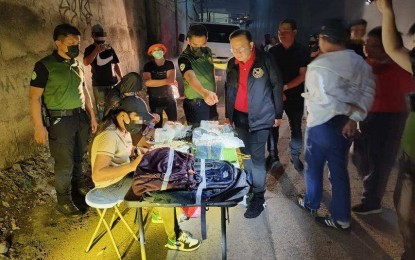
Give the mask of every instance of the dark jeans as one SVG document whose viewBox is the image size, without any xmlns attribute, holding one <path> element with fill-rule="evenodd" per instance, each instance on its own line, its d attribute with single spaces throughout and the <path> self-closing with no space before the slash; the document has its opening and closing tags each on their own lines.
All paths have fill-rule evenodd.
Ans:
<svg viewBox="0 0 415 260">
<path fill-rule="evenodd" d="M 405 252 L 401 259 L 415 259 L 415 158 L 410 158 L 404 151 L 400 160 L 400 169 L 394 195 L 394 202 L 398 218 L 398 222 L 403 239 Z"/>
<path fill-rule="evenodd" d="M 352 160 L 363 179 L 363 185 L 364 189 L 362 197 L 362 203 L 372 207 L 381 207 L 381 202 L 384 195 L 388 180 L 396 159 L 397 154 L 400 146 L 400 141 L 407 117 L 407 113 L 369 113 L 366 119 L 360 123 L 361 134 L 361 138 L 354 141 L 354 150 Z"/>
<path fill-rule="evenodd" d="M 306 184 L 305 205 L 312 209 L 319 209 L 321 200 L 323 188 L 323 175 L 326 161 L 330 172 L 330 181 L 332 185 L 332 199 L 330 205 L 330 212 L 333 219 L 339 221 L 349 222 L 351 218 L 351 205 L 349 177 L 347 168 L 348 162 L 348 152 L 351 144 L 351 140 L 344 138 L 341 132 L 344 125 L 349 118 L 345 116 L 337 116 L 323 124 L 316 126 L 307 129 L 306 140 L 305 159 L 306 163 L 305 178 Z"/>
<path fill-rule="evenodd" d="M 188 125 L 191 125 L 195 127 L 199 126 L 201 121 L 204 120 L 208 120 L 210 119 L 211 107 L 205 103 L 203 99 L 185 99 L 183 102 L 183 107 L 186 119 Z"/>
<path fill-rule="evenodd" d="M 55 177 L 55 188 L 58 196 L 70 195 L 71 189 L 71 185 L 78 185 L 81 179 L 82 173 L 82 162 L 83 156 L 86 150 L 90 128 L 90 121 L 85 111 L 83 111 L 78 115 L 56 118 L 51 118 L 51 125 L 48 130 L 49 134 L 49 144 L 51 155 L 54 159 L 55 163 L 54 167 Z"/>
<path fill-rule="evenodd" d="M 157 113 L 160 117 L 160 121 L 154 126 L 157 128 L 161 128 L 163 125 L 163 111 L 165 111 L 167 115 L 169 121 L 177 121 L 177 107 L 176 100 L 172 97 L 163 97 L 165 98 L 151 97 L 150 95 L 149 99 L 149 103 L 150 109 L 152 113 Z"/>
<path fill-rule="evenodd" d="M 301 154 L 302 140 L 302 132 L 301 128 L 302 124 L 303 110 L 300 106 L 296 107 L 289 107 L 285 107 L 285 112 L 288 118 L 290 127 L 291 133 L 290 149 L 292 157 L 297 157 Z M 278 159 L 278 149 L 279 131 L 279 127 L 273 127 L 271 129 L 267 144 L 267 149 L 270 155 Z"/>
<path fill-rule="evenodd" d="M 267 139 L 269 135 L 269 129 L 267 129 L 250 132 L 249 131 L 248 115 L 244 113 L 234 110 L 233 122 L 235 125 L 235 129 L 237 133 L 239 138 L 244 142 L 245 147 L 241 148 L 241 151 L 245 154 L 251 155 L 252 164 L 253 190 L 254 194 L 258 194 L 263 195 L 265 192 L 266 175 L 265 162 L 265 146 Z"/>
</svg>

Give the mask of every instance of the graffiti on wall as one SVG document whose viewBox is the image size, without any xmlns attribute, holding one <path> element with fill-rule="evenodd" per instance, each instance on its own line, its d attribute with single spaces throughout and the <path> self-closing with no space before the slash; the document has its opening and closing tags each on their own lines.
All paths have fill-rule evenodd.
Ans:
<svg viewBox="0 0 415 260">
<path fill-rule="evenodd" d="M 74 23 L 75 20 L 78 19 L 88 25 L 91 25 L 92 18 L 93 16 L 90 5 L 90 0 L 61 0 L 59 7 L 59 11 L 60 15 L 64 18 L 69 18 L 71 23 Z"/>
</svg>

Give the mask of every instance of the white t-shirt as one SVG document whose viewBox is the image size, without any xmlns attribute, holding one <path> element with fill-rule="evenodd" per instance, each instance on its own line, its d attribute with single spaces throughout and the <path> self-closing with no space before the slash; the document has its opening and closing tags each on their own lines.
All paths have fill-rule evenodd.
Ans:
<svg viewBox="0 0 415 260">
<path fill-rule="evenodd" d="M 108 127 L 104 131 L 94 138 L 91 151 L 91 166 L 93 170 L 96 157 L 98 154 L 110 156 L 112 158 L 111 165 L 113 167 L 119 166 L 125 164 L 130 163 L 130 158 L 132 147 L 133 147 L 130 132 L 123 133 L 116 128 L 114 124 L 113 124 Z M 98 188 L 106 187 L 112 184 L 116 183 L 124 177 L 120 177 L 116 178 L 102 182 L 95 182 L 95 186 Z"/>
</svg>

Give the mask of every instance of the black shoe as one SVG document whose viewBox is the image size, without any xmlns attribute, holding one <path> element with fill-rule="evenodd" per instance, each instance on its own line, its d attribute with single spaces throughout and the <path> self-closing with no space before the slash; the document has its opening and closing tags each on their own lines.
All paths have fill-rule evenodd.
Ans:
<svg viewBox="0 0 415 260">
<path fill-rule="evenodd" d="M 334 220 L 330 217 L 326 216 L 326 217 L 317 216 L 316 218 L 315 216 L 315 221 L 319 224 L 325 227 L 328 227 L 336 229 L 343 231 L 350 231 L 351 229 L 351 228 L 350 224 L 344 225 L 343 225 L 338 222 Z"/>
<path fill-rule="evenodd" d="M 74 216 L 82 215 L 82 213 L 74 204 L 71 198 L 71 196 L 66 195 L 64 196 L 58 196 L 58 202 L 56 206 L 56 209 L 64 215 L 69 217 Z"/>
<path fill-rule="evenodd" d="M 279 157 L 272 156 L 268 156 L 266 160 L 266 171 L 268 171 L 273 168 L 278 166 L 278 167 L 282 166 L 279 160 Z"/>
<path fill-rule="evenodd" d="M 292 157 L 290 160 L 292 164 L 293 162 L 294 167 L 298 172 L 302 172 L 304 170 L 304 166 L 303 162 L 298 158 L 300 157 Z"/>
<path fill-rule="evenodd" d="M 356 205 L 352 207 L 352 211 L 357 214 L 365 215 L 381 213 L 382 212 L 382 208 L 380 206 L 378 207 L 371 207 L 366 205 L 362 203 L 357 205 Z"/>
<path fill-rule="evenodd" d="M 297 198 L 297 205 L 301 208 L 305 210 L 313 215 L 316 215 L 317 213 L 317 209 L 312 209 L 306 206 L 305 204 L 304 197 L 302 195 L 298 195 Z"/>
<path fill-rule="evenodd" d="M 244 212 L 244 217 L 247 218 L 255 218 L 259 216 L 264 209 L 265 199 L 260 197 L 255 197 L 255 194 L 254 196 L 251 200 L 245 213 Z"/>
</svg>

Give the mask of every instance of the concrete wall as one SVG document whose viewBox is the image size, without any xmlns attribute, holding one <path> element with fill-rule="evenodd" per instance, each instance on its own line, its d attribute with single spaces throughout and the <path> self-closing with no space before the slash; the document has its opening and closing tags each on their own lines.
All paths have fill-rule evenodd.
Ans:
<svg viewBox="0 0 415 260">
<path fill-rule="evenodd" d="M 114 47 L 121 61 L 121 66 L 124 72 L 137 71 L 140 65 L 142 49 L 147 36 L 141 28 L 145 28 L 145 19 L 142 19 L 143 1 L 125 0 L 102 1 L 84 0 L 46 0 L 40 1 L 22 0 L 14 1 L 0 0 L 0 98 L 0 111 L 3 111 L 0 124 L 0 168 L 8 167 L 15 162 L 32 156 L 36 149 L 33 139 L 33 127 L 29 113 L 28 92 L 31 72 L 36 61 L 51 53 L 54 47 L 52 36 L 54 27 L 59 24 L 65 22 L 71 23 L 79 28 L 82 34 L 81 51 L 92 42 L 90 29 L 93 24 L 100 22 L 108 32 L 108 40 Z M 86 79 L 90 87 L 90 69 L 86 68 Z"/>
<path fill-rule="evenodd" d="M 0 122 L 0 169 L 11 166 L 15 162 L 32 156 L 37 150 L 33 138 L 33 128 L 29 112 L 28 92 L 31 73 L 35 62 L 49 54 L 53 51 L 54 45 L 52 36 L 55 25 L 66 22 L 75 25 L 82 32 L 81 53 L 79 60 L 83 58 L 83 50 L 92 43 L 91 32 L 92 25 L 100 22 L 108 33 L 108 41 L 115 49 L 120 59 L 120 64 L 124 74 L 133 71 L 139 72 L 148 58 L 145 53 L 148 46 L 156 41 L 164 42 L 170 49 L 169 56 L 173 57 L 178 54 L 177 39 L 177 31 L 186 31 L 188 25 L 194 18 L 193 0 L 182 1 L 166 0 L 30 0 L 0 0 L 0 111 L 3 111 Z M 91 79 L 90 68 L 86 68 L 86 84 L 91 87 Z M 176 16 L 176 1 L 177 3 L 177 23 L 175 22 Z"/>
</svg>

